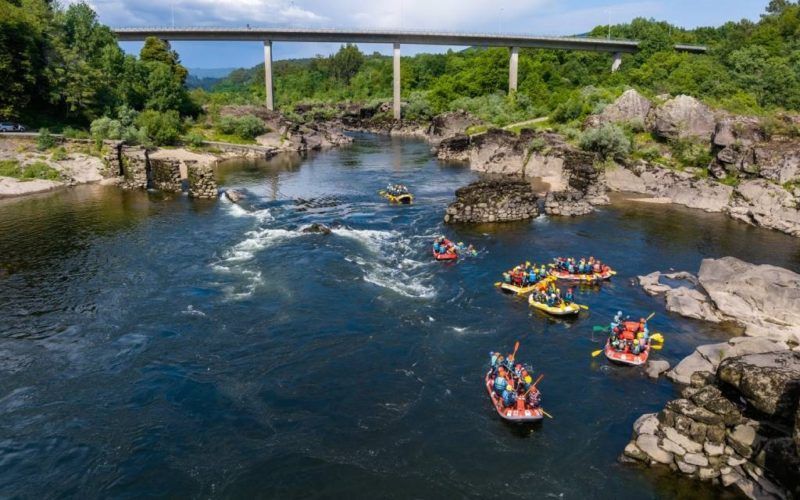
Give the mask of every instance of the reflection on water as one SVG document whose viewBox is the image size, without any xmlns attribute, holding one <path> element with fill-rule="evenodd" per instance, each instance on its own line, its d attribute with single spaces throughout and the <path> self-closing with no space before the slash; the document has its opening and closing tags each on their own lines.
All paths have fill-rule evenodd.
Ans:
<svg viewBox="0 0 800 500">
<path fill-rule="evenodd" d="M 352 147 L 301 157 L 281 157 L 265 162 L 225 162 L 218 172 L 223 187 L 240 189 L 248 196 L 242 203 L 189 201 L 185 196 L 161 196 L 93 186 L 0 204 L 0 395 L 0 496 L 349 497 L 596 497 L 599 490 L 624 498 L 720 495 L 719 491 L 668 475 L 621 466 L 616 461 L 639 414 L 659 409 L 676 391 L 667 381 L 651 382 L 641 371 L 615 367 L 588 355 L 602 343 L 590 326 L 605 323 L 618 308 L 638 314 L 656 311 L 652 326 L 668 339 L 658 356 L 674 363 L 701 343 L 727 338 L 731 332 L 666 313 L 662 303 L 631 284 L 636 275 L 659 269 L 696 270 L 702 258 L 732 255 L 800 270 L 798 239 L 680 207 L 618 203 L 586 217 L 488 226 L 444 227 L 440 220 L 454 190 L 476 178 L 466 167 L 435 162 L 423 142 L 360 136 Z M 517 262 L 546 260 L 566 254 L 594 254 L 620 268 L 620 276 L 602 287 L 579 288 L 577 299 L 591 309 L 577 321 L 557 321 L 530 310 L 524 301 L 499 294 L 492 285 L 501 272 Z M 520 339 L 520 356 L 546 375 L 541 385 L 547 410 L 555 417 L 534 430 L 513 428 L 496 419 L 481 381 L 489 349 L 507 349 Z M 441 233 L 479 247 L 479 256 L 450 265 L 430 261 L 429 242 Z M 375 194 L 383 185 L 401 182 L 410 186 L 418 200 L 413 206 L 390 206 Z M 330 235 L 304 233 L 302 229 L 315 222 L 336 226 Z"/>
</svg>

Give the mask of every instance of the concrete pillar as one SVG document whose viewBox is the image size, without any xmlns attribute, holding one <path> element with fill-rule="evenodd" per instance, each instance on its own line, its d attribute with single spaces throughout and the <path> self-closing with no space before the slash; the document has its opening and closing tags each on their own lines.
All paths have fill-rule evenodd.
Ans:
<svg viewBox="0 0 800 500">
<path fill-rule="evenodd" d="M 614 57 L 611 70 L 612 70 L 612 73 L 617 71 L 620 67 L 622 63 L 622 53 L 618 52 L 616 52 L 615 54 L 614 52 Z"/>
<path fill-rule="evenodd" d="M 518 85 L 518 71 L 519 51 L 519 47 L 511 47 L 511 50 L 509 66 L 509 94 L 517 91 Z"/>
<path fill-rule="evenodd" d="M 265 75 L 265 79 L 266 99 L 265 104 L 268 110 L 274 110 L 273 87 L 272 68 L 272 45 L 271 40 L 264 40 L 264 53 Z"/>
<path fill-rule="evenodd" d="M 393 52 L 393 106 L 394 118 L 398 121 L 401 117 L 401 69 L 400 62 L 400 43 L 394 43 Z"/>
</svg>

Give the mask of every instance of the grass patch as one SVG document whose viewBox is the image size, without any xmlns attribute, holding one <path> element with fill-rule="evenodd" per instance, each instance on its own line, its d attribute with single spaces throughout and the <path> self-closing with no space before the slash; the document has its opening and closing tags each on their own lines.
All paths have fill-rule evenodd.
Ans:
<svg viewBox="0 0 800 500">
<path fill-rule="evenodd" d="M 44 162 L 36 162 L 23 167 L 15 160 L 5 160 L 0 162 L 0 176 L 10 177 L 25 181 L 26 180 L 42 179 L 45 180 L 60 180 L 60 173 Z"/>
<path fill-rule="evenodd" d="M 473 125 L 469 127 L 464 131 L 468 135 L 473 135 L 477 134 L 484 133 L 488 130 L 489 126 L 487 125 L 482 124 L 480 125 Z"/>
<path fill-rule="evenodd" d="M 187 141 L 197 143 L 201 138 L 205 141 L 221 142 L 233 144 L 248 145 L 256 145 L 258 144 L 255 139 L 250 139 L 241 137 L 235 134 L 225 134 L 213 129 L 206 129 L 200 126 L 194 125 L 183 138 Z M 191 137 L 192 141 L 186 140 Z"/>
</svg>

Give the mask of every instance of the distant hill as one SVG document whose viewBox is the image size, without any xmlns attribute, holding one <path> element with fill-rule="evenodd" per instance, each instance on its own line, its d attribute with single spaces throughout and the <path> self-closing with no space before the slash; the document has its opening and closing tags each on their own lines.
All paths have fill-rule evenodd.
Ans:
<svg viewBox="0 0 800 500">
<path fill-rule="evenodd" d="M 209 78 L 213 78 L 217 79 L 224 78 L 237 68 L 188 68 L 189 74 L 199 79 Z"/>
</svg>

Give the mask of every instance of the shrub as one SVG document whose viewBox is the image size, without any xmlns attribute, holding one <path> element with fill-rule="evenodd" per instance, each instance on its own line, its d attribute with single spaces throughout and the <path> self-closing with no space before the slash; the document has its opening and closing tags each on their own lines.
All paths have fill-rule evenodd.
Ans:
<svg viewBox="0 0 800 500">
<path fill-rule="evenodd" d="M 55 149 L 54 150 L 51 155 L 51 160 L 54 161 L 59 161 L 66 160 L 68 157 L 66 150 L 64 147 L 59 147 Z"/>
<path fill-rule="evenodd" d="M 586 130 L 581 136 L 579 143 L 581 148 L 587 151 L 597 152 L 604 159 L 622 159 L 630 152 L 631 146 L 631 142 L 622 129 L 617 125 L 607 124 L 600 127 Z"/>
<path fill-rule="evenodd" d="M 670 147 L 673 157 L 681 167 L 687 167 L 706 168 L 713 159 L 712 153 L 707 145 L 691 140 L 683 139 L 670 142 Z"/>
<path fill-rule="evenodd" d="M 136 124 L 153 143 L 158 146 L 174 144 L 180 137 L 182 130 L 182 122 L 179 114 L 176 110 L 171 110 L 163 112 L 152 110 L 148 110 L 139 114 L 136 120 Z"/>
<path fill-rule="evenodd" d="M 246 115 L 241 117 L 236 121 L 235 128 L 235 134 L 246 139 L 252 139 L 266 132 L 267 128 L 263 121 L 257 117 L 252 115 Z"/>
<path fill-rule="evenodd" d="M 540 152 L 544 150 L 547 145 L 547 143 L 544 138 L 540 137 L 534 137 L 530 142 L 528 150 L 532 152 Z"/>
<path fill-rule="evenodd" d="M 21 174 L 21 170 L 19 166 L 19 162 L 16 160 L 0 160 L 0 176 L 5 177 L 9 177 L 18 178 Z"/>
<path fill-rule="evenodd" d="M 23 168 L 21 179 L 34 179 L 57 180 L 60 178 L 60 173 L 49 165 L 43 162 L 35 162 Z"/>
<path fill-rule="evenodd" d="M 236 118 L 231 116 L 221 116 L 216 125 L 218 131 L 223 134 L 230 135 L 235 134 L 236 128 Z"/>
<path fill-rule="evenodd" d="M 426 92 L 414 91 L 408 96 L 407 103 L 403 110 L 406 119 L 413 120 L 427 120 L 433 116 L 433 109 Z"/>
<path fill-rule="evenodd" d="M 51 148 L 55 146 L 56 140 L 52 135 L 47 128 L 43 128 L 39 130 L 39 134 L 37 140 L 37 150 L 44 151 Z"/>
<path fill-rule="evenodd" d="M 89 133 L 84 130 L 76 129 L 68 126 L 63 129 L 62 134 L 65 138 L 72 139 L 85 139 L 89 138 Z"/>
<path fill-rule="evenodd" d="M 95 142 L 95 144 L 98 149 L 102 146 L 102 142 L 107 139 L 118 140 L 121 138 L 122 128 L 122 124 L 117 120 L 113 120 L 107 117 L 102 117 L 92 121 L 90 128 L 90 133 L 92 138 Z"/>
<path fill-rule="evenodd" d="M 202 147 L 205 143 L 205 137 L 200 134 L 196 132 L 191 132 L 186 137 L 186 141 L 190 146 L 195 147 Z"/>
</svg>

